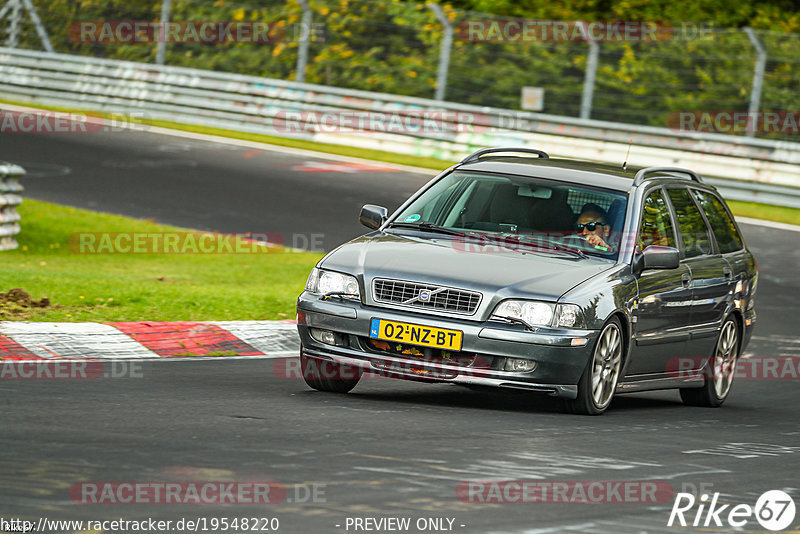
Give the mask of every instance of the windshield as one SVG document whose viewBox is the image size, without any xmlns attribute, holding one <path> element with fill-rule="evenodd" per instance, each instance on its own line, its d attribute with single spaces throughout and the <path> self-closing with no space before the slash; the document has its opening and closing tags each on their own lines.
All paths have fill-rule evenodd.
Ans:
<svg viewBox="0 0 800 534">
<path fill-rule="evenodd" d="M 417 226 L 428 231 L 454 231 L 516 246 L 536 246 L 540 248 L 595 255 L 615 260 L 619 249 L 627 202 L 627 193 L 595 188 L 579 184 L 559 182 L 538 178 L 457 171 L 440 180 L 402 211 L 392 224 L 399 228 Z"/>
</svg>

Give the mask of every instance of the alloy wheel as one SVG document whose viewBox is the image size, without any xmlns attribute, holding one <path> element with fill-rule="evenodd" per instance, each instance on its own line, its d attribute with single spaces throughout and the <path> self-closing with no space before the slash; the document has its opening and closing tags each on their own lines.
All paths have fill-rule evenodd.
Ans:
<svg viewBox="0 0 800 534">
<path fill-rule="evenodd" d="M 602 332 L 594 353 L 591 381 L 592 397 L 596 406 L 602 409 L 610 402 L 618 381 L 622 358 L 622 343 L 619 327 L 611 322 Z"/>
</svg>

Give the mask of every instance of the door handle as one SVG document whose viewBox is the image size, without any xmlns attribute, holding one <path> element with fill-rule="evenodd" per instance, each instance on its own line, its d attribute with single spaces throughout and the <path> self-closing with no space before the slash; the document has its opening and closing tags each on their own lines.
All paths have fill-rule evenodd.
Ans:
<svg viewBox="0 0 800 534">
<path fill-rule="evenodd" d="M 724 269 L 723 267 L 723 272 L 725 279 L 730 280 L 732 279 L 732 271 L 730 268 L 726 267 Z"/>
<path fill-rule="evenodd" d="M 684 288 L 689 288 L 691 283 L 691 275 L 687 274 L 683 274 L 681 280 L 682 278 L 682 284 Z"/>
</svg>

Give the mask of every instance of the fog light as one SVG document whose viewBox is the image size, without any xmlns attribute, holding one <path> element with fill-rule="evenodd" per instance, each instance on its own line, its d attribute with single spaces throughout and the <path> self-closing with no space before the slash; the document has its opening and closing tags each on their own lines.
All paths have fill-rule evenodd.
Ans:
<svg viewBox="0 0 800 534">
<path fill-rule="evenodd" d="M 505 362 L 504 369 L 505 371 L 518 372 L 529 372 L 534 370 L 537 366 L 537 362 L 532 360 L 525 359 L 507 358 Z"/>
<path fill-rule="evenodd" d="M 333 332 L 326 330 L 312 328 L 310 331 L 312 338 L 318 341 L 326 344 L 335 345 L 335 336 Z"/>
</svg>

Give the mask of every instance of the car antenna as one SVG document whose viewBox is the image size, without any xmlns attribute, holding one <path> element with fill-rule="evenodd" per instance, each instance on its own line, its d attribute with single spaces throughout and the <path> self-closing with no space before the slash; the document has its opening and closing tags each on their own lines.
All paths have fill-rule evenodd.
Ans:
<svg viewBox="0 0 800 534">
<path fill-rule="evenodd" d="M 626 155 L 625 160 L 622 165 L 622 169 L 625 170 L 626 170 L 628 158 L 629 156 L 632 144 L 632 138 L 629 143 L 629 147 L 627 152 Z"/>
</svg>

